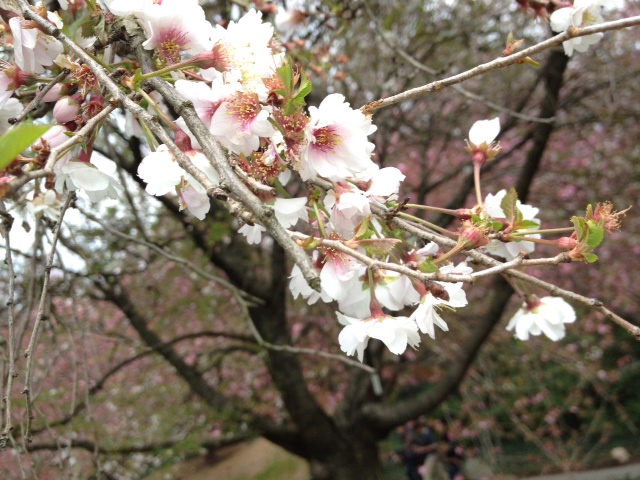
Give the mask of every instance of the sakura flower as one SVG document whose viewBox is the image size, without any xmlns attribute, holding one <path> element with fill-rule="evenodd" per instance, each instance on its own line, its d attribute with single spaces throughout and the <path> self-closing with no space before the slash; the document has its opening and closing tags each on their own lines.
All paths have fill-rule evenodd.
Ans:
<svg viewBox="0 0 640 480">
<path fill-rule="evenodd" d="M 401 355 L 409 345 L 415 349 L 420 344 L 420 339 L 415 322 L 406 317 L 393 317 L 386 314 L 378 307 L 371 310 L 376 310 L 374 315 L 363 320 L 347 316 L 336 312 L 340 324 L 345 326 L 339 335 L 341 350 L 350 356 L 356 354 L 359 360 L 363 361 L 364 352 L 370 338 L 381 340 L 393 354 Z"/>
<path fill-rule="evenodd" d="M 210 39 L 212 28 L 210 23 L 206 20 L 204 10 L 195 2 L 181 2 L 175 1 L 164 1 L 155 8 L 144 10 L 142 18 L 147 40 L 143 43 L 143 47 L 148 50 L 155 50 L 161 59 L 170 64 L 178 63 L 184 53 L 194 55 L 211 49 L 213 45 Z"/>
<path fill-rule="evenodd" d="M 476 121 L 472 126 L 469 132 L 469 141 L 473 144 L 479 146 L 485 143 L 488 145 L 492 143 L 500 132 L 500 125 L 499 118 L 497 117 L 491 120 L 484 120 Z"/>
<path fill-rule="evenodd" d="M 554 11 L 550 18 L 551 29 L 556 32 L 561 32 L 566 30 L 571 27 L 585 27 L 594 25 L 605 21 L 601 15 L 601 7 L 613 7 L 615 3 L 611 0 L 575 0 L 572 7 L 562 8 Z M 571 38 L 563 42 L 563 47 L 566 55 L 571 56 L 574 50 L 583 53 L 587 51 L 590 46 L 598 43 L 603 36 L 603 32 Z"/>
<path fill-rule="evenodd" d="M 529 335 L 537 336 L 543 333 L 553 341 L 557 341 L 561 339 L 565 336 L 565 323 L 573 323 L 576 319 L 576 315 L 574 309 L 563 299 L 559 297 L 545 297 L 538 299 L 535 295 L 531 295 L 523 304 L 522 308 L 518 310 L 508 323 L 507 330 L 511 331 L 515 329 L 515 337 L 521 340 L 525 341 L 529 339 Z"/>
<path fill-rule="evenodd" d="M 331 249 L 325 249 L 324 253 L 325 255 L 322 261 L 322 267 L 320 272 L 321 286 L 328 296 L 335 300 L 339 299 L 344 289 L 344 283 L 350 281 L 355 275 L 357 266 L 356 261 L 351 257 L 339 251 Z"/>
<path fill-rule="evenodd" d="M 489 253 L 504 258 L 509 261 L 517 257 L 520 252 L 532 253 L 535 248 L 535 243 L 524 241 L 505 243 L 495 239 L 482 248 Z M 495 219 L 505 218 L 505 214 L 500 205 L 507 192 L 503 189 L 494 195 L 488 194 L 485 200 L 484 205 L 485 212 L 491 217 Z M 523 220 L 533 221 L 539 225 L 540 221 L 536 216 L 540 209 L 522 203 L 518 200 L 515 204 L 523 216 Z M 540 234 L 532 234 L 528 237 L 536 238 L 540 238 Z"/>
<path fill-rule="evenodd" d="M 303 275 L 301 270 L 298 265 L 294 265 L 290 277 L 289 287 L 294 299 L 296 299 L 300 296 L 305 299 L 309 305 L 313 305 L 321 298 L 323 302 L 328 303 L 332 301 L 332 298 L 327 294 L 325 290 L 321 289 L 321 292 L 317 292 L 310 287 Z"/>
<path fill-rule="evenodd" d="M 175 192 L 179 193 L 181 209 L 186 208 L 201 221 L 210 208 L 210 202 L 205 187 L 190 174 L 180 167 L 166 145 L 160 145 L 158 149 L 145 157 L 138 167 L 138 174 L 147 184 L 145 189 L 149 194 L 157 196 Z M 219 176 L 206 157 L 202 152 L 195 150 L 188 150 L 184 152 L 195 167 L 202 171 L 208 180 L 214 185 L 219 184 Z"/>
<path fill-rule="evenodd" d="M 177 80 L 174 87 L 187 99 L 191 101 L 198 116 L 206 127 L 210 128 L 212 117 L 223 102 L 231 98 L 234 92 L 238 91 L 241 87 L 239 83 L 226 84 L 222 81 L 222 77 L 218 76 L 212 83 L 210 88 L 206 83 L 183 80 Z"/>
<path fill-rule="evenodd" d="M 27 209 L 32 216 L 36 218 L 43 215 L 53 221 L 58 221 L 59 217 L 59 203 L 55 190 L 48 190 L 44 193 L 41 193 L 36 196 L 26 204 Z"/>
<path fill-rule="evenodd" d="M 331 213 L 330 219 L 333 227 L 342 237 L 349 238 L 353 237 L 355 228 L 361 223 L 363 219 L 371 215 L 371 211 L 368 199 L 364 196 L 363 192 L 353 185 L 338 183 L 334 188 L 327 193 L 324 200 L 324 205 Z"/>
<path fill-rule="evenodd" d="M 62 193 L 65 189 L 69 191 L 82 190 L 88 197 L 91 202 L 95 203 L 107 197 L 113 199 L 117 199 L 122 191 L 122 186 L 111 176 L 101 171 L 95 165 L 85 162 L 71 161 L 69 156 L 66 157 L 57 162 L 54 168 L 56 175 L 55 189 L 58 193 Z"/>
<path fill-rule="evenodd" d="M 501 149 L 499 142 L 494 142 L 500 131 L 500 125 L 499 118 L 497 117 L 491 120 L 484 120 L 476 121 L 472 126 L 469 132 L 469 138 L 467 142 L 466 150 L 472 154 L 474 163 L 482 166 L 486 161 L 494 159 Z"/>
<path fill-rule="evenodd" d="M 409 319 L 414 320 L 422 332 L 428 334 L 431 338 L 435 339 L 435 325 L 445 331 L 449 331 L 448 326 L 439 314 L 437 310 L 443 306 L 447 306 L 453 308 L 459 308 L 467 305 L 467 301 L 462 282 L 448 283 L 450 282 L 434 282 L 442 287 L 446 292 L 448 299 L 438 298 L 420 284 L 415 285 L 419 289 L 420 297 L 420 303 Z M 454 266 L 448 265 L 440 268 L 440 273 L 453 274 L 468 274 L 472 272 L 472 269 L 466 265 L 466 261 Z"/>
<path fill-rule="evenodd" d="M 143 159 L 138 168 L 138 175 L 147 184 L 145 188 L 146 192 L 152 195 L 158 196 L 167 194 L 175 191 L 175 187 L 180 184 L 184 171 L 175 160 L 166 145 L 160 145 L 155 152 L 152 152 Z"/>
<path fill-rule="evenodd" d="M 400 183 L 405 177 L 396 167 L 389 167 L 381 169 L 372 163 L 374 168 L 370 170 L 371 176 L 367 181 L 359 183 L 363 190 L 350 183 L 342 182 L 337 182 L 332 190 L 327 193 L 324 200 L 324 205 L 331 213 L 330 219 L 333 226 L 340 235 L 347 238 L 352 237 L 357 226 L 367 217 L 371 216 L 370 199 L 380 204 L 384 202 L 383 196 L 387 198 L 397 194 Z"/>
<path fill-rule="evenodd" d="M 374 145 L 367 140 L 367 136 L 374 132 L 376 128 L 366 116 L 359 110 L 353 110 L 345 100 L 345 96 L 338 94 L 331 94 L 324 99 L 318 108 L 313 106 L 309 108 L 310 118 L 305 130 L 305 135 L 308 143 L 303 149 L 300 161 L 300 173 L 303 180 L 314 178 L 318 175 L 334 181 L 343 180 L 371 168 L 372 162 L 370 158 Z"/>
<path fill-rule="evenodd" d="M 274 134 L 275 130 L 269 121 L 269 113 L 259 102 L 257 94 L 241 92 L 236 92 L 229 100 L 224 102 L 216 111 L 212 117 L 210 127 L 210 131 L 216 140 L 235 154 L 249 155 L 260 147 L 260 137 L 269 137 Z"/>
<path fill-rule="evenodd" d="M 19 68 L 27 72 L 36 73 L 40 73 L 44 72 L 44 67 L 52 65 L 55 58 L 63 52 L 63 46 L 58 40 L 40 31 L 32 22 L 24 20 L 19 17 L 14 17 L 9 20 L 9 24 L 12 32 L 14 45 L 14 59 Z"/>
<path fill-rule="evenodd" d="M 307 198 L 303 197 L 301 198 L 297 198 L 287 199 L 279 198 L 275 200 L 273 207 L 275 215 L 280 224 L 285 228 L 288 228 L 295 225 L 300 220 L 308 221 L 308 216 L 306 208 Z"/>
<path fill-rule="evenodd" d="M 258 224 L 251 225 L 245 224 L 237 231 L 242 234 L 246 237 L 248 244 L 256 244 L 260 243 L 261 239 L 262 233 L 266 231 L 265 228 Z"/>
<path fill-rule="evenodd" d="M 226 29 L 217 25 L 212 35 L 212 40 L 217 46 L 218 52 L 228 58 L 227 67 L 230 71 L 226 73 L 227 80 L 234 79 L 239 81 L 244 87 L 245 91 L 257 94 L 261 101 L 266 100 L 267 90 L 261 79 L 271 77 L 282 64 L 283 54 L 274 54 L 270 46 L 273 33 L 273 25 L 262 21 L 262 13 L 251 8 L 238 22 L 231 21 Z"/>
</svg>

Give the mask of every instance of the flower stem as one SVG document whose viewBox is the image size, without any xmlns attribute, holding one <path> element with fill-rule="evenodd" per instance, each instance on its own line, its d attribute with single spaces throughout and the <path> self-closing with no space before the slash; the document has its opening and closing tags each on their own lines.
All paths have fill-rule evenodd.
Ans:
<svg viewBox="0 0 640 480">
<path fill-rule="evenodd" d="M 521 241 L 526 241 L 535 243 L 548 245 L 557 246 L 557 244 L 555 240 L 549 240 L 527 237 L 521 237 L 513 238 L 513 234 L 507 235 L 507 239 L 509 239 Z"/>
<path fill-rule="evenodd" d="M 318 206 L 317 201 L 313 200 L 313 207 L 318 227 L 323 238 L 329 238 L 326 233 L 326 232 L 323 220 L 322 220 Z"/>
<path fill-rule="evenodd" d="M 475 190 L 477 199 L 477 203 L 480 208 L 483 208 L 483 203 L 481 191 L 480 173 L 482 164 L 474 162 L 474 178 Z"/>
<path fill-rule="evenodd" d="M 446 214 L 450 215 L 457 216 L 459 212 L 455 210 L 443 208 L 424 205 L 414 204 L 406 204 L 405 207 L 408 208 L 414 208 L 420 210 L 432 211 Z"/>
<path fill-rule="evenodd" d="M 161 110 L 156 102 L 141 88 L 137 88 L 136 91 L 144 98 L 145 98 L 154 109 L 162 120 L 168 125 L 172 127 L 174 126 L 174 122 Z"/>
<path fill-rule="evenodd" d="M 433 259 L 432 263 L 435 265 L 441 263 L 445 261 L 464 250 L 466 246 L 464 242 L 461 242 L 454 247 L 450 250 L 441 256 L 434 259 Z"/>
<path fill-rule="evenodd" d="M 562 228 L 549 229 L 531 230 L 519 230 L 510 234 L 510 236 L 521 236 L 531 234 L 550 234 L 561 233 L 572 232 L 575 230 L 574 227 L 564 227 Z"/>
<path fill-rule="evenodd" d="M 451 232 L 444 228 L 427 221 L 403 212 L 399 212 L 398 216 L 420 224 L 425 226 L 428 228 L 443 234 L 451 238 L 457 238 L 457 235 Z"/>
</svg>

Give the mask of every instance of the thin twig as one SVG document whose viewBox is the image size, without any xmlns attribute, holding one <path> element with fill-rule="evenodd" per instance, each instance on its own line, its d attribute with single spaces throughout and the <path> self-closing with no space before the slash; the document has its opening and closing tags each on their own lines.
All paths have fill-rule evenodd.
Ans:
<svg viewBox="0 0 640 480">
<path fill-rule="evenodd" d="M 50 275 L 56 253 L 56 244 L 61 231 L 64 216 L 75 196 L 75 192 L 70 192 L 61 208 L 59 219 L 55 227 L 51 244 L 51 248 L 45 266 L 42 290 L 36 318 L 29 343 L 24 355 L 27 359 L 27 365 L 25 373 L 25 385 L 22 393 L 26 395 L 27 399 L 27 421 L 25 433 L 25 438 L 27 443 L 31 442 L 31 429 L 33 416 L 31 389 L 31 380 L 34 352 L 40 327 L 42 323 L 46 318 L 46 306 L 49 295 L 49 289 Z"/>
<path fill-rule="evenodd" d="M 89 219 L 97 223 L 106 231 L 110 233 L 126 240 L 146 247 L 161 255 L 169 260 L 182 265 L 186 267 L 201 277 L 219 284 L 232 291 L 236 291 L 239 296 L 244 298 L 248 301 L 258 304 L 265 303 L 262 299 L 257 298 L 238 288 L 226 280 L 218 276 L 213 275 L 205 271 L 182 257 L 178 256 L 151 242 L 137 238 L 119 231 L 113 228 L 106 223 L 102 221 L 92 214 L 80 207 L 77 209 Z"/>
<path fill-rule="evenodd" d="M 4 202 L 0 201 L 0 207 L 2 210 L 2 220 L 0 223 L 0 232 L 5 240 L 5 258 L 4 262 L 7 266 L 8 282 L 8 298 L 6 302 L 8 313 L 7 321 L 8 323 L 8 334 L 7 345 L 9 356 L 9 360 L 6 389 L 4 390 L 5 396 L 3 397 L 5 413 L 5 425 L 0 438 L 0 449 L 4 450 L 10 438 L 13 427 L 12 420 L 12 398 L 13 380 L 17 375 L 15 367 L 15 354 L 16 350 L 14 324 L 14 306 L 15 284 L 15 275 L 11 250 L 10 233 L 13 218 L 6 212 Z M 5 379 L 0 379 L 1 383 Z"/>
<path fill-rule="evenodd" d="M 50 151 L 46 164 L 42 169 L 24 173 L 20 176 L 15 178 L 9 183 L 10 191 L 9 195 L 14 195 L 23 186 L 27 183 L 37 178 L 45 177 L 51 174 L 56 163 L 62 154 L 72 147 L 81 143 L 90 136 L 94 129 L 112 113 L 115 109 L 115 105 L 109 105 L 96 115 L 89 120 L 80 130 L 76 132 L 67 140 Z"/>
<path fill-rule="evenodd" d="M 18 124 L 23 121 L 30 112 L 40 105 L 41 102 L 45 95 L 57 84 L 63 80 L 69 74 L 69 70 L 63 69 L 58 75 L 45 84 L 42 88 L 38 89 L 34 97 L 27 107 L 21 112 L 19 116 L 14 118 L 12 122 L 13 125 Z"/>
<path fill-rule="evenodd" d="M 482 103 L 490 108 L 525 121 L 537 123 L 553 123 L 556 117 L 544 118 L 523 114 L 500 105 L 470 91 L 459 85 L 452 85 L 452 89 L 469 99 Z M 434 69 L 430 68 L 415 58 L 405 50 L 389 40 L 380 27 L 379 23 L 370 8 L 366 0 L 363 4 L 371 21 L 373 22 L 377 34 L 388 47 L 414 67 L 431 75 L 436 75 L 438 72 Z"/>
<path fill-rule="evenodd" d="M 308 348 L 294 347 L 287 345 L 279 345 L 273 344 L 264 340 L 258 331 L 250 316 L 247 318 L 250 329 L 258 344 L 263 347 L 271 350 L 280 351 L 284 351 L 292 353 L 314 355 L 333 360 L 337 360 L 350 366 L 364 370 L 373 376 L 378 376 L 377 372 L 374 368 L 351 359 L 342 355 L 335 354 Z"/>
<path fill-rule="evenodd" d="M 366 114 L 371 114 L 377 110 L 433 92 L 439 91 L 446 87 L 458 84 L 480 75 L 518 63 L 527 57 L 542 52 L 562 43 L 566 40 L 577 37 L 635 26 L 640 24 L 640 15 L 582 28 L 571 27 L 566 31 L 538 44 L 506 57 L 502 57 L 475 67 L 459 74 L 418 87 L 384 98 L 366 104 L 360 109 Z"/>
</svg>

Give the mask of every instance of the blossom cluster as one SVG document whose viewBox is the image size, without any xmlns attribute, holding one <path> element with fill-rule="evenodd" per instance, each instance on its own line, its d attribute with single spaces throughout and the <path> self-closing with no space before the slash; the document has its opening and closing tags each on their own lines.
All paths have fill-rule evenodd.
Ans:
<svg viewBox="0 0 640 480">
<path fill-rule="evenodd" d="M 339 336 L 341 350 L 362 360 L 370 338 L 381 340 L 395 355 L 420 344 L 419 331 L 435 339 L 436 329 L 449 330 L 441 313 L 468 305 L 462 281 L 426 282 L 399 272 L 402 268 L 424 273 L 440 272 L 453 279 L 474 273 L 466 259 L 452 264 L 452 257 L 474 247 L 508 261 L 530 254 L 540 239 L 538 209 L 521 203 L 512 189 L 482 196 L 477 181 L 477 206 L 456 212 L 461 224 L 458 247 L 444 254 L 436 243 L 421 245 L 414 238 L 403 242 L 394 226 L 374 216 L 375 208 L 405 209 L 398 197 L 405 175 L 395 167 L 380 168 L 373 160 L 372 134 L 376 131 L 371 116 L 351 107 L 342 94 L 330 93 L 317 106 L 304 107 L 312 84 L 303 71 L 286 58 L 274 37 L 274 27 L 253 9 L 225 26 L 210 24 L 197 0 L 105 0 L 110 16 L 134 18 L 144 33 L 143 48 L 152 53 L 157 73 L 128 72 L 121 84 L 144 97 L 145 107 L 156 110 L 173 132 L 174 143 L 203 176 L 193 175 L 179 164 L 169 145 L 161 144 L 133 122 L 129 133 L 145 136 L 151 151 L 141 160 L 136 172 L 150 195 L 175 195 L 181 207 L 200 220 L 205 219 L 211 208 L 209 187 L 221 185 L 222 170 L 206 156 L 184 118 L 170 119 L 160 99 L 140 88 L 142 78 L 151 74 L 163 75 L 181 96 L 190 101 L 211 138 L 224 147 L 238 176 L 269 206 L 283 230 L 302 224 L 307 239 L 299 243 L 312 251 L 312 262 L 320 278 L 319 292 L 310 287 L 297 264 L 290 275 L 290 292 L 312 304 L 319 300 L 338 304 L 337 318 L 343 328 Z M 70 79 L 54 86 L 41 100 L 55 103 L 51 111 L 57 124 L 31 147 L 40 164 L 109 104 L 92 70 L 64 54 L 63 45 L 15 12 L 8 21 L 13 38 L 15 65 L 5 65 L 0 72 L 0 108 L 16 109 L 15 91 L 38 83 L 37 74 L 63 67 L 71 72 Z M 60 192 L 80 190 L 93 202 L 121 196 L 122 187 L 117 180 L 91 163 L 95 136 L 88 137 L 81 147 L 66 149 L 55 164 L 48 191 L 33 195 L 34 211 L 51 214 Z M 544 332 L 552 340 L 563 338 L 565 325 L 575 320 L 573 309 L 560 299 L 530 297 L 508 326 L 521 341 Z M 468 134 L 467 149 L 477 170 L 500 154 L 500 119 L 476 121 Z M 577 0 L 572 7 L 557 9 L 550 18 L 555 31 L 601 21 L 600 8 L 609 2 Z M 582 233 L 557 246 L 573 251 L 576 259 L 589 259 L 590 252 L 577 247 L 591 244 L 588 229 L 597 230 L 595 218 L 587 218 L 575 228 Z M 360 254 L 399 265 L 398 269 L 373 268 L 330 244 L 338 241 Z M 267 229 L 256 220 L 243 219 L 237 230 L 251 243 L 258 244 Z M 570 39 L 563 44 L 567 55 L 585 50 L 599 39 L 598 35 Z M 308 195 L 291 198 L 286 187 L 294 176 L 309 187 Z M 58 15 L 41 9 L 40 15 L 60 28 L 64 25 Z"/>
</svg>

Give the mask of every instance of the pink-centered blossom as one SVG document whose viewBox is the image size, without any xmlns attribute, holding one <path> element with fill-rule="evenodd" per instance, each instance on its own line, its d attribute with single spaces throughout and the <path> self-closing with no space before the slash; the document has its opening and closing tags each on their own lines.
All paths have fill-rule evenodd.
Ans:
<svg viewBox="0 0 640 480">
<path fill-rule="evenodd" d="M 210 39 L 212 31 L 211 24 L 206 20 L 204 10 L 196 2 L 172 1 L 165 0 L 156 7 L 143 11 L 141 17 L 147 39 L 143 44 L 144 49 L 155 50 L 161 59 L 169 64 L 179 63 L 183 54 L 195 55 L 210 50 L 213 45 Z"/>
<path fill-rule="evenodd" d="M 359 110 L 353 110 L 345 100 L 345 96 L 338 94 L 331 94 L 324 99 L 318 108 L 313 106 L 309 108 L 310 118 L 305 130 L 307 143 L 303 148 L 300 160 L 300 174 L 303 180 L 314 178 L 318 175 L 334 181 L 344 180 L 370 169 L 373 163 L 370 158 L 374 145 L 366 138 L 377 129 L 371 122 L 371 118 L 367 117 Z"/>
<path fill-rule="evenodd" d="M 511 331 L 515 330 L 515 337 L 524 341 L 528 340 L 530 335 L 538 336 L 543 332 L 550 340 L 557 341 L 561 339 L 565 336 L 565 324 L 575 322 L 576 318 L 575 310 L 563 299 L 559 297 L 545 297 L 538 299 L 535 295 L 531 295 L 523 305 L 510 320 L 506 330 Z"/>
<path fill-rule="evenodd" d="M 269 111 L 260 104 L 257 93 L 236 92 L 231 98 L 222 103 L 211 118 L 210 131 L 214 138 L 233 153 L 248 156 L 259 148 L 261 136 L 267 138 L 276 132 L 269 120 Z"/>
</svg>

